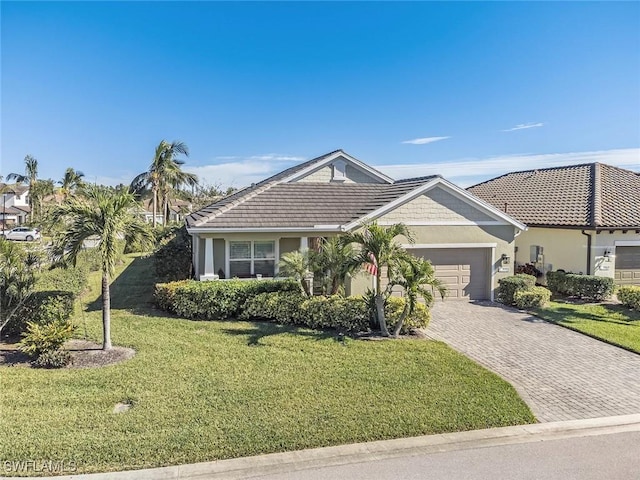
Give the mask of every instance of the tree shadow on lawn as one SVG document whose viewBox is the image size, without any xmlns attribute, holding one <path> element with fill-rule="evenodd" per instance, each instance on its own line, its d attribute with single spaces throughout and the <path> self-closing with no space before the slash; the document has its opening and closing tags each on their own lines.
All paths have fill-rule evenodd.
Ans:
<svg viewBox="0 0 640 480">
<path fill-rule="evenodd" d="M 594 304 L 605 310 L 602 314 L 586 311 L 582 311 L 567 307 L 561 307 L 551 310 L 538 310 L 542 315 L 551 316 L 554 321 L 562 321 L 568 324 L 577 323 L 587 320 L 626 326 L 636 327 L 640 325 L 640 313 L 634 312 L 622 305 L 601 303 L 603 304 Z M 583 302 L 573 302 L 565 300 L 556 300 L 556 302 L 571 305 L 590 305 Z M 559 319 L 555 316 L 564 316 L 564 318 Z"/>
<path fill-rule="evenodd" d="M 155 274 L 155 260 L 152 255 L 143 257 L 136 257 L 120 274 L 110 285 L 111 309 L 116 310 L 127 310 L 137 315 L 159 317 L 163 316 L 172 317 L 169 313 L 160 310 L 156 310 L 153 295 L 156 281 Z M 102 294 L 86 306 L 86 312 L 100 311 L 102 307 Z"/>
<path fill-rule="evenodd" d="M 248 337 L 247 345 L 252 346 L 265 346 L 261 341 L 263 338 L 282 334 L 286 333 L 290 333 L 300 337 L 307 337 L 319 341 L 334 338 L 337 342 L 339 338 L 337 332 L 325 331 L 318 331 L 302 329 L 299 327 L 288 325 L 282 325 L 268 322 L 250 322 L 252 329 L 240 328 L 227 328 L 222 331 L 227 334 Z"/>
</svg>

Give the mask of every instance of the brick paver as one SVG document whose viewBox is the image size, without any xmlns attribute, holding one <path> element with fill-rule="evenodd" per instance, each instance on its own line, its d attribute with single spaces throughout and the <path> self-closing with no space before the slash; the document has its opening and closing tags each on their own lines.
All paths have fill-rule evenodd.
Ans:
<svg viewBox="0 0 640 480">
<path fill-rule="evenodd" d="M 540 421 L 556 421 L 640 413 L 640 355 L 612 346 L 576 332 L 546 322 L 522 312 L 490 302 L 471 302 L 439 301 L 433 308 L 431 322 L 426 334 L 435 339 L 441 340 L 503 377 L 515 387 Z"/>
</svg>

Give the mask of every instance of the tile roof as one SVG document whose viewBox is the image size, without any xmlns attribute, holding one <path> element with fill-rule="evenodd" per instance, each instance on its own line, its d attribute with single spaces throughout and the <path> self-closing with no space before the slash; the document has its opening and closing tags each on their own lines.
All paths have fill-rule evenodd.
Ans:
<svg viewBox="0 0 640 480">
<path fill-rule="evenodd" d="M 4 193 L 11 194 L 16 194 L 21 195 L 29 190 L 29 186 L 20 184 L 13 184 L 1 183 L 0 181 L 0 191 L 2 191 L 7 187 L 8 187 L 7 191 Z"/>
<path fill-rule="evenodd" d="M 586 164 L 533 170 L 509 173 L 468 188 L 468 191 L 529 226 L 556 226 L 598 228 L 640 228 L 640 173 L 635 172 L 599 163 Z"/>
<path fill-rule="evenodd" d="M 416 182 L 414 178 L 402 184 L 358 184 L 278 183 L 283 180 L 334 155 L 341 153 L 346 155 L 343 150 L 336 150 L 286 169 L 264 180 L 236 192 L 186 217 L 187 227 L 222 228 L 302 227 L 318 225 L 335 225 L 354 220 L 386 203 L 388 198 L 394 199 L 415 188 Z M 426 177 L 417 180 L 424 184 L 424 179 L 433 177 Z"/>
<path fill-rule="evenodd" d="M 224 199 L 188 217 L 187 222 L 190 227 L 195 226 L 209 228 L 284 228 L 291 227 L 312 228 L 317 225 L 341 225 L 352 222 L 415 189 L 433 177 L 426 177 L 418 181 L 402 182 L 391 184 L 368 184 L 292 183 L 276 184 L 236 204 L 230 203 Z M 196 225 L 193 217 L 203 221 Z M 206 210 L 207 216 L 202 213 Z"/>
</svg>

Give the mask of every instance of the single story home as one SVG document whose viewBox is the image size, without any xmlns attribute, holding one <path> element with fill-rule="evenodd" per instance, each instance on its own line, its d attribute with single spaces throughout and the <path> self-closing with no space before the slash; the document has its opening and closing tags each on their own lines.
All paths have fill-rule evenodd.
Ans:
<svg viewBox="0 0 640 480">
<path fill-rule="evenodd" d="M 527 224 L 528 229 L 515 239 L 516 250 L 515 259 L 517 264 L 533 263 L 542 272 L 560 269 L 573 272 L 614 278 L 617 284 L 640 284 L 640 173 L 600 163 L 586 164 L 513 172 L 468 188 L 469 192 L 519 221 Z"/>
<path fill-rule="evenodd" d="M 470 299 L 493 299 L 499 278 L 513 274 L 514 238 L 526 229 L 525 225 L 486 202 L 437 175 L 396 181 L 341 150 L 337 150 L 292 167 L 224 198 L 186 217 L 187 230 L 193 237 L 193 261 L 196 279 L 205 280 L 228 278 L 275 277 L 278 272 L 278 261 L 283 254 L 298 250 L 304 251 L 316 243 L 317 238 L 333 236 L 359 229 L 364 222 L 375 221 L 384 226 L 402 222 L 409 226 L 415 234 L 415 244 L 410 244 L 404 239 L 399 240 L 416 256 L 427 258 L 434 264 L 437 276 L 449 286 L 449 298 Z M 372 283 L 372 277 L 364 272 L 351 279 L 345 287 L 348 293 L 363 293 Z"/>
<path fill-rule="evenodd" d="M 190 201 L 178 199 L 172 199 L 169 208 L 169 222 L 180 222 L 184 220 L 186 215 L 190 213 L 193 208 Z M 146 222 L 151 223 L 153 222 L 153 199 L 148 199 L 143 201 L 141 214 Z M 164 215 L 162 211 L 162 204 L 159 200 L 157 204 L 156 221 L 159 225 L 164 225 Z"/>
</svg>

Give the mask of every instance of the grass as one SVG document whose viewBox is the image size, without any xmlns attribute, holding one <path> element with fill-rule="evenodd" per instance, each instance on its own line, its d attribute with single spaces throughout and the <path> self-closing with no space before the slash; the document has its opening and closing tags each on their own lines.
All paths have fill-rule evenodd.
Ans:
<svg viewBox="0 0 640 480">
<path fill-rule="evenodd" d="M 640 354 L 640 312 L 629 309 L 621 305 L 605 304 L 572 303 L 568 301 L 551 301 L 545 308 L 535 310 L 536 315 L 544 319 L 624 348 Z"/>
<path fill-rule="evenodd" d="M 112 332 L 114 344 L 135 348 L 137 356 L 123 363 L 98 369 L 43 370 L 1 367 L 0 460 L 75 461 L 80 473 L 163 466 L 330 445 L 529 423 L 536 419 L 508 383 L 439 342 L 420 340 L 368 341 L 337 341 L 332 334 L 265 323 L 237 322 L 199 322 L 172 318 L 151 307 L 152 259 L 128 256 L 112 288 Z M 92 273 L 86 311 L 78 316 L 79 330 L 100 343 L 99 277 Z M 134 405 L 127 413 L 112 414 L 115 403 L 125 400 Z"/>
</svg>

